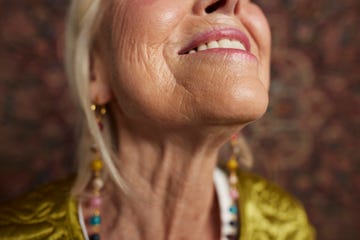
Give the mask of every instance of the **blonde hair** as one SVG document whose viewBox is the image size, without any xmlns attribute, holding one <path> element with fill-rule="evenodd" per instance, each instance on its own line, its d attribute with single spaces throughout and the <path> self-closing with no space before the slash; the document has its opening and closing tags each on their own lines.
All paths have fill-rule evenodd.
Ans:
<svg viewBox="0 0 360 240">
<path fill-rule="evenodd" d="M 100 0 L 72 0 L 68 15 L 66 29 L 65 64 L 69 81 L 70 81 L 70 86 L 77 101 L 84 114 L 82 134 L 79 145 L 78 156 L 78 170 L 77 177 L 72 190 L 73 195 L 78 196 L 83 195 L 91 177 L 91 171 L 89 166 L 92 159 L 89 149 L 92 141 L 97 145 L 103 159 L 105 170 L 111 179 L 119 186 L 120 190 L 126 190 L 126 185 L 119 172 L 118 167 L 119 161 L 115 161 L 116 157 L 112 148 L 114 141 L 108 128 L 103 133 L 99 130 L 94 113 L 89 109 L 92 103 L 89 94 L 91 52 L 99 32 L 104 13 L 106 8 L 104 2 L 109 2 L 108 0 L 104 1 Z M 242 160 L 241 161 L 243 166 L 248 167 L 252 166 L 252 155 L 243 137 L 241 137 Z M 105 119 L 105 126 L 109 128 L 109 119 Z M 220 158 L 220 165 L 224 160 Z"/>
<path fill-rule="evenodd" d="M 119 174 L 116 166 L 113 160 L 114 156 L 111 146 L 112 147 L 110 133 L 107 129 L 102 134 L 98 127 L 94 113 L 90 109 L 92 102 L 89 95 L 90 69 L 90 58 L 96 35 L 99 30 L 100 26 L 105 10 L 105 5 L 102 0 L 73 0 L 69 9 L 66 27 L 65 58 L 65 64 L 69 81 L 70 81 L 70 86 L 77 101 L 84 114 L 84 122 L 82 132 L 81 140 L 79 144 L 78 159 L 78 171 L 76 180 L 72 191 L 74 195 L 78 196 L 83 194 L 91 176 L 90 163 L 92 157 L 89 150 L 92 140 L 96 144 L 104 162 L 105 170 L 110 176 L 113 181 L 123 190 L 125 185 L 123 180 Z"/>
</svg>

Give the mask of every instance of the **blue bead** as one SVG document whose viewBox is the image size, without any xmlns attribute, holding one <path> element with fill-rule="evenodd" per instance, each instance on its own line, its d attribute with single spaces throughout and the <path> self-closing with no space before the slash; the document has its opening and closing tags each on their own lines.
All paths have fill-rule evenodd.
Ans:
<svg viewBox="0 0 360 240">
<path fill-rule="evenodd" d="M 89 237 L 89 240 L 100 240 L 100 235 L 97 233 L 93 234 L 92 233 Z"/>
<path fill-rule="evenodd" d="M 90 225 L 99 225 L 101 222 L 101 217 L 97 215 L 93 216 L 90 218 Z"/>
<path fill-rule="evenodd" d="M 238 210 L 236 206 L 234 205 L 230 207 L 229 210 L 231 213 L 236 214 L 238 213 Z"/>
</svg>

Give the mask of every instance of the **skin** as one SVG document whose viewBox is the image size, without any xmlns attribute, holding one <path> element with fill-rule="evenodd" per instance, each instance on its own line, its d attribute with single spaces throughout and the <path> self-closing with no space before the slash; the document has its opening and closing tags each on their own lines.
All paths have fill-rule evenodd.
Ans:
<svg viewBox="0 0 360 240">
<path fill-rule="evenodd" d="M 126 195 L 113 190 L 117 187 L 109 183 L 104 191 L 104 203 L 102 209 L 103 220 L 101 233 L 102 239 L 165 239 L 170 240 L 193 239 L 220 239 L 220 216 L 213 184 L 213 173 L 217 160 L 217 154 L 220 148 L 232 135 L 250 122 L 260 118 L 265 112 L 268 101 L 270 47 L 270 32 L 267 21 L 261 10 L 254 4 L 247 0 L 223 0 L 224 4 L 210 14 L 204 10 L 216 0 L 113 0 L 110 4 L 96 45 L 93 52 L 93 78 L 90 84 L 90 97 L 96 104 L 108 104 L 115 121 L 120 171 L 132 192 Z M 231 51 L 211 52 L 195 55 L 179 55 L 179 50 L 184 47 L 197 33 L 223 27 L 234 27 L 244 32 L 250 40 L 252 53 L 257 59 Z M 86 215 L 88 209 L 83 206 Z"/>
</svg>

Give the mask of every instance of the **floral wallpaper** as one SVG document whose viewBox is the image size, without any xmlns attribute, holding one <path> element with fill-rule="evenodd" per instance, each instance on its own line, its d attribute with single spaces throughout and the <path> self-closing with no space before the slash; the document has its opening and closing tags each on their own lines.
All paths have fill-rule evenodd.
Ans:
<svg viewBox="0 0 360 240">
<path fill-rule="evenodd" d="M 360 47 L 360 1 L 356 0 L 270 0 L 258 0 L 269 18 L 273 34 L 272 79 L 269 108 L 265 117 L 244 130 L 256 160 L 254 170 L 281 185 L 303 202 L 311 221 L 316 226 L 319 240 L 360 240 L 360 153 L 358 145 L 360 109 Z M 74 171 L 74 152 L 76 145 L 76 114 L 70 98 L 62 63 L 64 17 L 68 1 L 60 0 L 0 0 L 0 201 L 4 201 L 27 191 L 39 184 L 63 177 Z"/>
</svg>

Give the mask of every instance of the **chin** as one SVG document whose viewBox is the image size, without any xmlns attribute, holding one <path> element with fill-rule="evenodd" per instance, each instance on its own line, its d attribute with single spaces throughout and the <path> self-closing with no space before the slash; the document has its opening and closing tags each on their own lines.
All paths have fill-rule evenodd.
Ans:
<svg viewBox="0 0 360 240">
<path fill-rule="evenodd" d="M 268 106 L 269 100 L 268 91 L 264 88 L 260 88 L 255 91 L 252 89 L 242 89 L 240 94 L 228 95 L 220 100 L 215 98 L 203 109 L 205 114 L 203 119 L 211 124 L 242 125 L 246 125 L 246 124 L 259 119 L 265 114 Z"/>
</svg>

